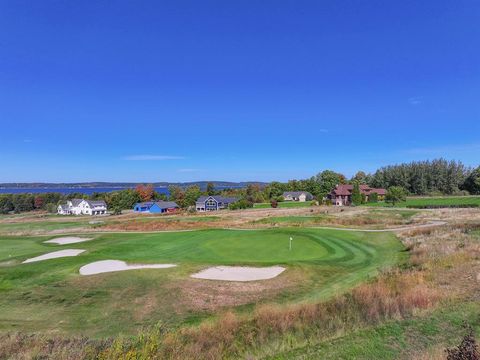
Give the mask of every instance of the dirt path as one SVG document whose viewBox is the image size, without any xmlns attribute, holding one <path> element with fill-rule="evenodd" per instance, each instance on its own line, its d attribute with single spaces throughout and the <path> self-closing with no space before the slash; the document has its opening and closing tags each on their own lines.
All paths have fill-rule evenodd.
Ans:
<svg viewBox="0 0 480 360">
<path fill-rule="evenodd" d="M 318 229 L 333 230 L 357 232 L 397 232 L 441 226 L 448 224 L 446 221 L 432 221 L 426 224 L 410 225 L 401 227 L 384 229 L 372 229 L 350 228 L 319 226 L 308 226 L 302 228 L 306 229 Z M 123 234 L 127 233 L 136 234 L 144 234 L 167 233 L 175 233 L 199 231 L 204 229 L 187 229 L 185 230 L 168 230 L 146 231 L 137 231 L 133 230 L 121 231 L 104 231 L 100 230 L 87 232 L 82 232 L 82 234 Z M 249 231 L 268 230 L 275 229 L 275 227 L 271 227 L 267 228 L 215 228 L 213 229 L 239 231 Z"/>
</svg>

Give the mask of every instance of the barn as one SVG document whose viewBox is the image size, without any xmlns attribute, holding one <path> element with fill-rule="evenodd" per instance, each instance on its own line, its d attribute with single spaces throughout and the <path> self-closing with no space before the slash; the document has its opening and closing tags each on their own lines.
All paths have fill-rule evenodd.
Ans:
<svg viewBox="0 0 480 360">
<path fill-rule="evenodd" d="M 175 202 L 167 201 L 159 201 L 155 202 L 144 202 L 135 204 L 134 209 L 135 212 L 150 213 L 169 213 L 177 211 L 179 207 Z"/>
</svg>

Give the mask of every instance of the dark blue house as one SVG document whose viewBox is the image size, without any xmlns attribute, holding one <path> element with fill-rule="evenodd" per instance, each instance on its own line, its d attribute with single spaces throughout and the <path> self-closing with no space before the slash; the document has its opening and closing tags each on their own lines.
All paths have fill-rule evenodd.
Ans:
<svg viewBox="0 0 480 360">
<path fill-rule="evenodd" d="M 134 209 L 135 212 L 162 213 L 166 213 L 175 212 L 179 207 L 175 202 L 165 201 L 158 201 L 156 202 L 144 202 L 135 204 Z"/>
<path fill-rule="evenodd" d="M 216 211 L 227 208 L 231 204 L 239 200 L 234 197 L 210 196 L 202 196 L 196 200 L 196 210 L 201 212 L 206 211 Z"/>
</svg>

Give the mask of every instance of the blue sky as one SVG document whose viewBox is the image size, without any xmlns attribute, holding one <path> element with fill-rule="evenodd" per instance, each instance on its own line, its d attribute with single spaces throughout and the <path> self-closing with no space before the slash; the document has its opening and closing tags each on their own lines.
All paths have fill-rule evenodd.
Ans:
<svg viewBox="0 0 480 360">
<path fill-rule="evenodd" d="M 432 1 L 178 1 L 0 1 L 0 182 L 27 181 L 103 181 L 284 180 L 307 177 L 327 168 L 351 175 L 358 170 L 371 171 L 382 165 L 441 156 L 464 161 L 468 165 L 480 164 L 480 1 Z"/>
</svg>

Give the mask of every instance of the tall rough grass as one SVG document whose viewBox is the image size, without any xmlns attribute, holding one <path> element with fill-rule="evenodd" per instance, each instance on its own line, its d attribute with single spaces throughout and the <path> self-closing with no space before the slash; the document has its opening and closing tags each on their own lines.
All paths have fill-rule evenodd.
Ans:
<svg viewBox="0 0 480 360">
<path fill-rule="evenodd" d="M 407 271 L 395 271 L 382 275 L 378 280 L 359 286 L 350 293 L 322 303 L 287 306 L 273 305 L 259 305 L 250 316 L 238 315 L 232 312 L 226 312 L 217 320 L 203 323 L 199 326 L 171 330 L 159 326 L 134 338 L 119 338 L 112 341 L 91 341 L 87 339 L 50 339 L 43 337 L 16 335 L 4 336 L 0 338 L 0 352 L 5 358 L 20 359 L 42 358 L 59 359 L 98 359 L 102 360 L 119 359 L 200 359 L 255 358 L 334 337 L 361 326 L 376 324 L 386 319 L 394 318 L 399 319 L 409 316 L 419 309 L 424 309 L 433 305 L 441 298 L 441 294 L 430 286 L 421 272 Z"/>
</svg>

